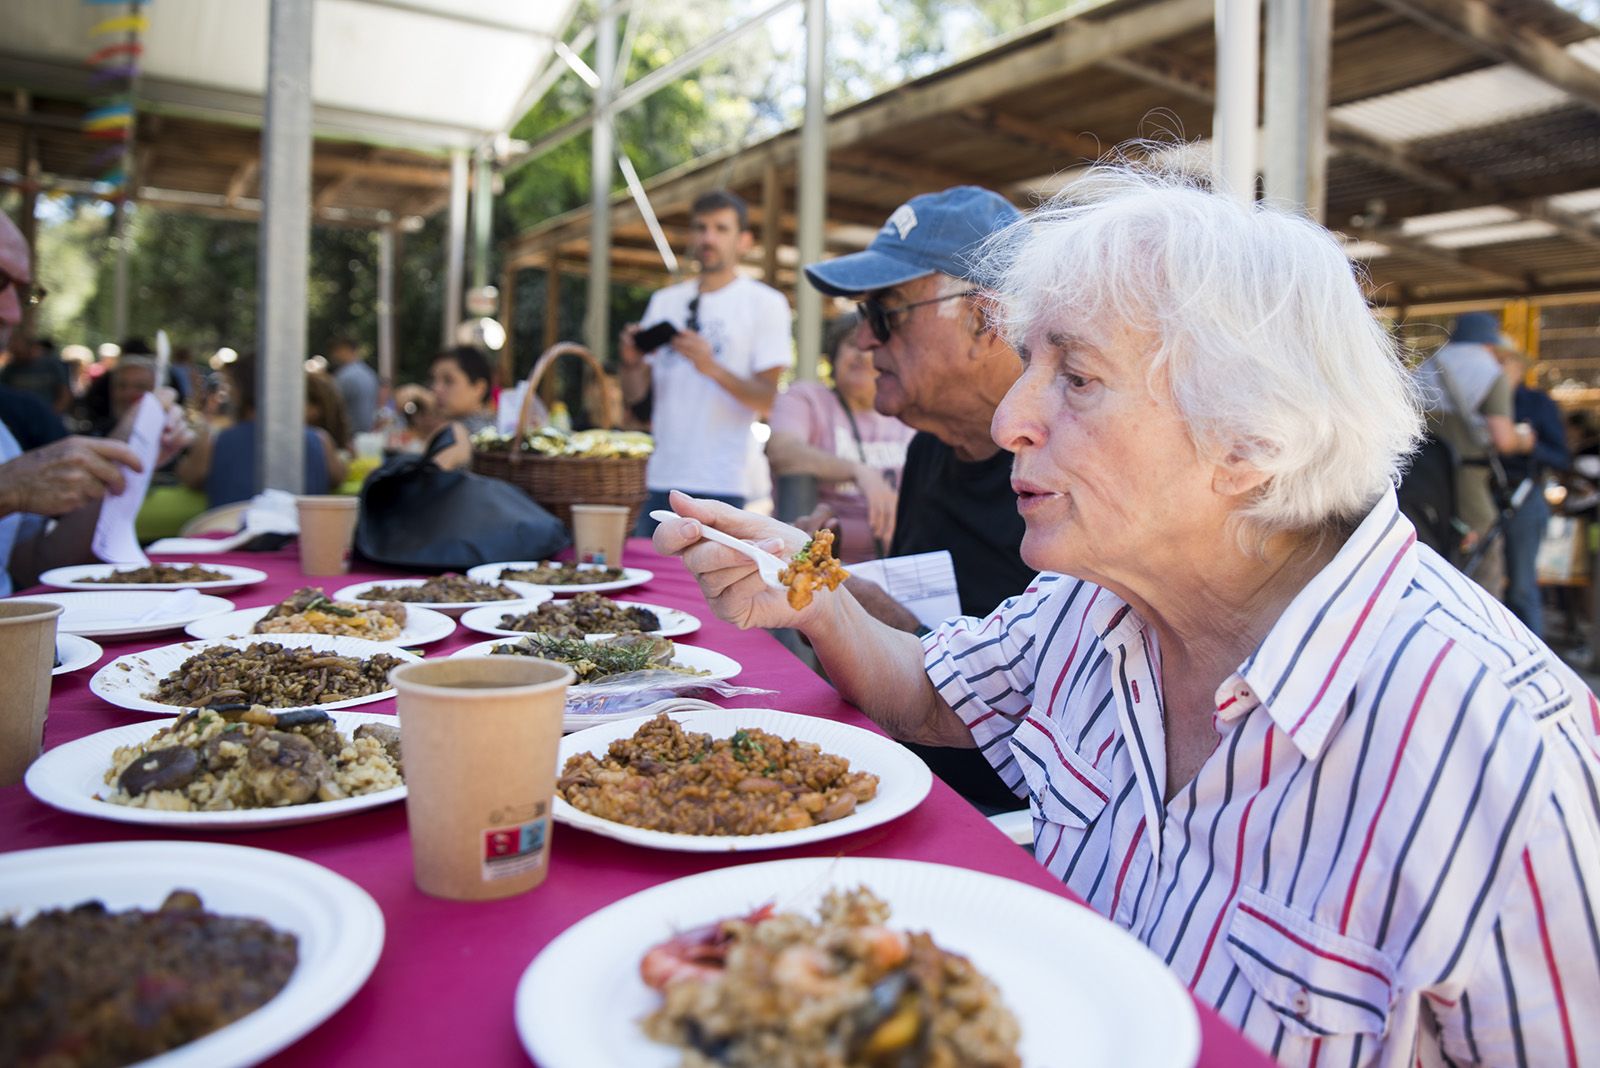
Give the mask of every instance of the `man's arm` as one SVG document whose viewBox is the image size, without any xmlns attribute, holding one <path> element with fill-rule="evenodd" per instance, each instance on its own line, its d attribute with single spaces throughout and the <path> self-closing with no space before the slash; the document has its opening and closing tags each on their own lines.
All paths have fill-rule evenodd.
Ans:
<svg viewBox="0 0 1600 1068">
<path fill-rule="evenodd" d="M 771 368 L 748 377 L 739 375 L 717 362 L 709 343 L 700 333 L 684 331 L 675 336 L 671 344 L 674 350 L 691 361 L 696 370 L 716 383 L 742 404 L 763 417 L 769 413 L 776 398 L 783 371 L 782 367 Z"/>
</svg>

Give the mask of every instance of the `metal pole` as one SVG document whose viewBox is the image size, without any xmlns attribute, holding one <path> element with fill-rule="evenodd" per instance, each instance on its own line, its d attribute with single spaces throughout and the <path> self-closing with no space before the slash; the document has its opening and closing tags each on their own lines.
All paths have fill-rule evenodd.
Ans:
<svg viewBox="0 0 1600 1068">
<path fill-rule="evenodd" d="M 824 92 L 824 74 L 826 31 L 826 0 L 806 0 L 806 97 L 801 135 L 797 196 L 797 248 L 800 265 L 814 263 L 822 260 L 826 197 L 826 118 Z M 796 377 L 805 380 L 815 379 L 822 340 L 822 294 L 802 280 L 796 282 Z"/>
<path fill-rule="evenodd" d="M 1253 201 L 1255 188 L 1258 105 L 1260 0 L 1216 0 L 1216 101 L 1213 125 L 1213 147 L 1216 178 L 1222 190 L 1242 200 Z"/>
<path fill-rule="evenodd" d="M 486 148 L 477 153 L 473 185 L 472 215 L 474 238 L 472 268 L 472 289 L 481 289 L 489 284 L 489 263 L 492 233 L 493 177 L 493 163 L 491 154 Z"/>
<path fill-rule="evenodd" d="M 118 199 L 114 208 L 111 225 L 112 235 L 111 241 L 114 257 L 113 292 L 113 320 L 112 333 L 119 344 L 128 334 L 129 284 L 129 246 L 127 234 L 127 199 Z"/>
<path fill-rule="evenodd" d="M 465 149 L 454 149 L 451 156 L 451 178 L 446 255 L 446 273 L 441 336 L 441 348 L 450 348 L 454 343 L 455 330 L 462 317 L 462 298 L 468 203 L 468 155 Z"/>
<path fill-rule="evenodd" d="M 308 254 L 311 207 L 312 103 L 311 92 L 312 0 L 272 0 L 269 13 L 268 72 L 262 137 L 261 197 L 263 206 L 260 226 L 257 397 L 257 474 L 260 486 L 296 493 L 304 492 L 304 422 Z"/>
<path fill-rule="evenodd" d="M 1267 198 L 1299 205 L 1314 219 L 1321 221 L 1325 209 L 1327 149 L 1327 120 L 1332 22 L 1331 0 L 1267 0 L 1264 177 Z"/>
<path fill-rule="evenodd" d="M 387 225 L 378 230 L 377 356 L 378 372 L 380 379 L 393 385 L 395 380 L 394 286 L 395 282 L 395 233 L 393 225 Z"/>
<path fill-rule="evenodd" d="M 611 122 L 617 46 L 617 17 L 614 9 L 607 9 L 599 17 L 595 53 L 599 83 L 594 94 L 594 119 L 591 148 L 590 231 L 589 272 L 585 321 L 585 344 L 602 362 L 609 351 L 610 249 L 611 232 L 609 202 L 614 162 L 614 133 Z"/>
</svg>

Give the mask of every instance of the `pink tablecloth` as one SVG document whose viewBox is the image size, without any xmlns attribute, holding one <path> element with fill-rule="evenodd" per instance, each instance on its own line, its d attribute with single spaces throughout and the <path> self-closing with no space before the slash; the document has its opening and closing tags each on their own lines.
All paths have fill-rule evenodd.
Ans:
<svg viewBox="0 0 1600 1068">
<path fill-rule="evenodd" d="M 220 841 L 284 851 L 322 864 L 360 884 L 377 900 L 387 920 L 387 943 L 370 981 L 336 1016 L 270 1062 L 275 1065 L 404 1064 L 519 1065 L 529 1063 L 515 1035 L 512 1012 L 514 988 L 524 968 L 547 942 L 580 918 L 613 901 L 660 882 L 740 861 L 732 858 L 642 850 L 562 826 L 554 834 L 551 876 L 531 894 L 497 902 L 468 904 L 435 900 L 414 889 L 403 804 L 354 816 L 295 828 L 216 837 Z M 932 794 L 915 811 L 885 826 L 809 848 L 758 854 L 759 861 L 806 855 L 852 854 L 942 862 L 997 874 L 1065 894 L 1060 885 L 936 778 Z M 778 691 L 768 696 L 736 699 L 729 704 L 779 708 L 867 725 L 864 717 L 765 633 L 740 631 L 711 617 L 690 577 L 676 561 L 656 556 L 645 541 L 629 545 L 626 563 L 655 570 L 654 581 L 629 594 L 641 600 L 692 610 L 705 619 L 703 630 L 681 640 L 717 649 L 744 664 L 739 682 Z M 56 812 L 15 786 L 0 790 L 0 851 L 85 842 L 174 837 Z M 56 679 L 45 741 L 47 747 L 131 721 L 130 714 L 99 701 L 87 688 L 92 669 Z M 271 603 L 303 583 L 293 548 L 275 553 L 221 555 L 214 560 L 265 569 L 268 581 L 227 595 L 240 607 Z M 1203 1065 L 1230 1068 L 1268 1063 L 1262 1054 L 1202 1006 Z M 104 640 L 106 659 L 184 638 L 178 633 L 132 641 Z M 454 636 L 427 648 L 428 655 L 447 653 L 483 636 L 459 628 Z M 370 570 L 351 575 L 350 582 L 381 576 Z M 392 711 L 392 703 L 364 706 L 363 711 Z"/>
</svg>

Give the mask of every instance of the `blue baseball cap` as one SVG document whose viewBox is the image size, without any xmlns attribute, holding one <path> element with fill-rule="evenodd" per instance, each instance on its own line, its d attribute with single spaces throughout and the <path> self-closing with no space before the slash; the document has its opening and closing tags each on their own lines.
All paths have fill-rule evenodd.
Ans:
<svg viewBox="0 0 1600 1068">
<path fill-rule="evenodd" d="M 1449 341 L 1455 343 L 1472 343 L 1493 346 L 1505 344 L 1506 340 L 1501 332 L 1499 316 L 1490 312 L 1468 312 L 1458 316 L 1453 323 L 1448 336 Z"/>
<path fill-rule="evenodd" d="M 866 250 L 804 267 L 805 275 L 818 290 L 833 296 L 847 296 L 888 288 L 937 272 L 975 281 L 975 253 L 984 240 L 1022 217 L 1021 212 L 998 193 L 976 186 L 957 186 L 944 191 L 916 196 L 895 210 Z"/>
</svg>

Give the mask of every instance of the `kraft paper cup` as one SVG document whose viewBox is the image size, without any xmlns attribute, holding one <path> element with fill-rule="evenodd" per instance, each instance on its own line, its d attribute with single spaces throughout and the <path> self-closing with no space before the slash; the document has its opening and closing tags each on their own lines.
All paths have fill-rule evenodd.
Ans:
<svg viewBox="0 0 1600 1068">
<path fill-rule="evenodd" d="M 538 658 L 502 657 L 455 658 L 402 665 L 389 674 L 398 694 L 408 818 L 417 887 L 432 896 L 458 900 L 486 900 L 516 895 L 536 888 L 546 876 L 553 823 L 551 813 L 566 692 L 575 675 L 567 666 Z"/>
<path fill-rule="evenodd" d="M 576 562 L 601 564 L 620 568 L 627 532 L 629 508 L 612 505 L 575 504 L 572 508 L 572 524 Z"/>
<path fill-rule="evenodd" d="M 300 496 L 296 500 L 299 525 L 299 548 L 302 573 L 309 576 L 341 575 L 349 571 L 349 555 L 359 512 L 359 499 L 352 496 Z"/>
<path fill-rule="evenodd" d="M 41 751 L 54 665 L 57 619 L 64 609 L 57 604 L 39 601 L 0 601 L 0 677 L 7 681 L 0 689 L 0 787 L 22 781 L 25 771 Z"/>
</svg>

